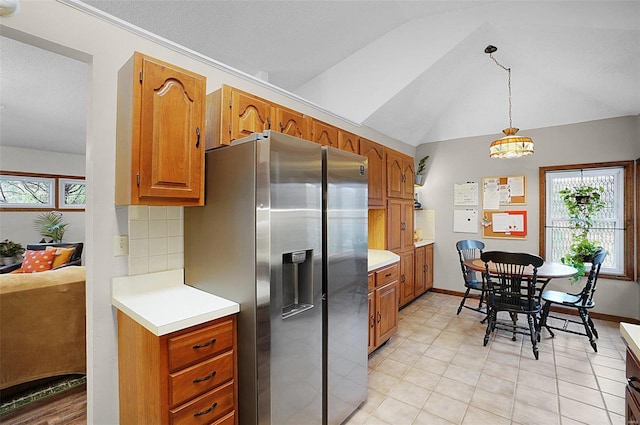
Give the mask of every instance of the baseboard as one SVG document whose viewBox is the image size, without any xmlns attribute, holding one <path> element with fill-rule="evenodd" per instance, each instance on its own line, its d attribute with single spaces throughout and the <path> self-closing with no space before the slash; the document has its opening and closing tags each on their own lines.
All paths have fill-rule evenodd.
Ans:
<svg viewBox="0 0 640 425">
<path fill-rule="evenodd" d="M 634 324 L 640 324 L 640 320 L 635 319 L 631 318 L 601 313 L 590 311 L 589 314 L 593 319 L 605 320 L 615 322 L 622 322 Z M 572 308 L 567 308 L 559 306 L 554 305 L 551 307 L 551 311 L 559 313 L 568 314 L 578 316 L 577 310 Z M 431 292 L 439 293 L 461 297 L 464 297 L 464 292 L 445 289 L 437 288 L 432 288 Z"/>
</svg>

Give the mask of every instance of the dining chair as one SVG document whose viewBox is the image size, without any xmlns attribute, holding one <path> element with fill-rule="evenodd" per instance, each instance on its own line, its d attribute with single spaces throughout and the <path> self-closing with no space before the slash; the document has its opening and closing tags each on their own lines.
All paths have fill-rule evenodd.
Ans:
<svg viewBox="0 0 640 425">
<path fill-rule="evenodd" d="M 506 330 L 513 332 L 512 340 L 516 340 L 516 333 L 530 336 L 534 355 L 537 361 L 539 355 L 537 344 L 539 337 L 538 315 L 541 311 L 541 306 L 536 293 L 536 286 L 537 270 L 544 262 L 542 258 L 533 254 L 498 251 L 489 251 L 481 253 L 481 259 L 485 263 L 487 288 L 488 322 L 483 344 L 486 346 L 492 333 L 497 329 Z M 510 315 L 511 323 L 497 320 L 498 312 L 506 312 Z M 519 313 L 527 316 L 527 326 L 517 324 Z"/>
<path fill-rule="evenodd" d="M 596 286 L 601 267 L 607 254 L 606 249 L 599 249 L 593 256 L 591 263 L 591 267 L 584 286 L 580 292 L 574 294 L 565 292 L 550 290 L 546 290 L 542 292 L 541 298 L 544 302 L 539 327 L 539 331 L 543 326 L 548 330 L 552 337 L 555 336 L 551 329 L 589 337 L 590 346 L 597 352 L 597 345 L 595 339 L 598 339 L 598 333 L 590 316 L 588 311 L 595 306 L 594 295 L 596 291 Z M 550 315 L 550 308 L 555 304 L 568 308 L 576 308 L 580 317 L 580 321 Z M 568 328 L 571 323 L 583 325 L 585 332 L 577 331 Z M 548 318 L 552 318 L 563 322 L 562 327 L 549 325 Z"/>
<path fill-rule="evenodd" d="M 486 313 L 486 306 L 483 309 L 483 301 L 486 304 L 485 296 L 486 290 L 486 281 L 483 273 L 479 273 L 466 267 L 463 262 L 466 260 L 479 258 L 485 247 L 483 242 L 475 240 L 461 240 L 456 243 L 456 247 L 459 257 L 464 283 L 466 290 L 456 313 L 460 314 L 462 307 L 487 314 Z M 478 307 L 465 305 L 467 298 L 479 299 Z M 473 289 L 474 293 L 469 294 Z"/>
</svg>

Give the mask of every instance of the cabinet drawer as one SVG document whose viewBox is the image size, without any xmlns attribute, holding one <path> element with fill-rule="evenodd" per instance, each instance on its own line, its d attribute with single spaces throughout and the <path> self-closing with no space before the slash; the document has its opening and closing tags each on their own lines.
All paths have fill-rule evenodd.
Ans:
<svg viewBox="0 0 640 425">
<path fill-rule="evenodd" d="M 233 345 L 233 322 L 229 320 L 201 329 L 185 334 L 170 338 L 168 342 L 169 360 L 169 370 L 174 371 L 185 366 L 195 363 L 203 359 L 230 349 Z"/>
<path fill-rule="evenodd" d="M 376 276 L 376 284 L 375 282 L 376 287 L 381 287 L 388 283 L 398 279 L 398 265 L 394 263 L 394 265 L 383 268 L 375 272 Z"/>
<path fill-rule="evenodd" d="M 230 412 L 234 409 L 234 382 L 230 381 L 222 386 L 191 401 L 175 409 L 170 410 L 170 422 L 174 425 L 193 425 L 210 424 Z"/>
<path fill-rule="evenodd" d="M 368 292 L 370 292 L 374 290 L 375 288 L 375 274 L 373 273 L 368 273 Z"/>
<path fill-rule="evenodd" d="M 211 425 L 234 425 L 236 424 L 236 420 L 235 411 L 233 411 L 221 418 L 213 424 Z"/>
<path fill-rule="evenodd" d="M 194 397 L 210 390 L 222 383 L 233 379 L 234 373 L 233 363 L 234 357 L 232 350 L 223 354 L 172 374 L 169 376 L 170 400 L 170 406 L 175 406 Z"/>
</svg>

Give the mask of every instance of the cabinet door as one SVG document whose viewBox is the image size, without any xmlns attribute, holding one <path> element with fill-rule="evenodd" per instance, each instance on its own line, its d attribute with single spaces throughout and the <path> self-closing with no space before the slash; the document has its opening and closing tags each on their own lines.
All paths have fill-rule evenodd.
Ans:
<svg viewBox="0 0 640 425">
<path fill-rule="evenodd" d="M 303 139 L 309 139 L 308 130 L 308 126 L 307 119 L 304 114 L 286 108 L 276 107 L 276 125 L 272 126 L 272 129 L 276 131 Z"/>
<path fill-rule="evenodd" d="M 163 201 L 167 199 L 185 199 L 184 205 L 202 204 L 204 188 L 204 134 L 206 79 L 202 76 L 140 54 L 135 53 L 141 62 L 141 89 L 138 107 L 140 116 L 139 148 L 132 151 L 132 164 L 138 164 L 139 168 L 135 176 L 137 188 L 137 203 L 134 198 L 131 203 L 172 205 L 175 203 Z"/>
<path fill-rule="evenodd" d="M 407 156 L 403 158 L 402 185 L 402 199 L 414 200 L 414 165 L 413 158 Z"/>
<path fill-rule="evenodd" d="M 230 106 L 231 112 L 231 118 L 230 141 L 248 136 L 256 132 L 260 132 L 270 129 L 272 125 L 272 107 L 270 103 L 265 100 L 233 88 L 231 96 L 231 102 Z"/>
<path fill-rule="evenodd" d="M 375 341 L 376 333 L 376 320 L 375 297 L 375 292 L 368 292 L 368 314 L 369 319 L 368 330 L 368 352 L 371 353 L 376 347 Z"/>
<path fill-rule="evenodd" d="M 403 206 L 401 201 L 389 198 L 387 208 L 387 245 L 386 249 L 393 251 L 398 251 L 402 249 L 403 233 L 402 229 L 403 227 Z"/>
<path fill-rule="evenodd" d="M 415 295 L 417 296 L 425 292 L 426 288 L 426 272 L 425 274 L 426 266 L 425 260 L 426 252 L 426 247 L 422 246 L 415 249 Z"/>
<path fill-rule="evenodd" d="M 339 129 L 338 136 L 338 145 L 339 149 L 353 153 L 358 154 L 359 152 L 358 141 L 358 137 L 351 133 Z"/>
<path fill-rule="evenodd" d="M 414 205 L 413 201 L 401 201 L 402 209 L 402 214 L 401 221 L 402 219 L 401 232 L 401 242 L 402 250 L 414 250 Z"/>
<path fill-rule="evenodd" d="M 387 180 L 387 196 L 391 198 L 402 198 L 404 193 L 403 170 L 403 159 L 401 154 L 386 148 L 386 164 L 387 170 L 386 174 Z"/>
<path fill-rule="evenodd" d="M 398 303 L 397 282 L 395 281 L 376 289 L 375 294 L 376 320 L 376 346 L 384 342 L 397 331 Z"/>
<path fill-rule="evenodd" d="M 399 280 L 400 290 L 400 294 L 399 305 L 404 305 L 411 301 L 415 298 L 414 277 L 414 251 L 410 251 L 400 255 L 400 276 Z"/>
<path fill-rule="evenodd" d="M 386 161 L 384 149 L 382 145 L 372 142 L 367 139 L 359 138 L 359 154 L 368 157 L 368 207 L 380 207 L 384 208 L 386 204 Z"/>
<path fill-rule="evenodd" d="M 429 245 L 425 246 L 425 290 L 429 290 L 433 288 L 433 254 L 434 250 L 433 243 Z"/>
<path fill-rule="evenodd" d="M 311 139 L 313 142 L 321 144 L 323 146 L 329 146 L 333 147 L 338 148 L 338 129 L 335 127 L 320 121 L 314 119 L 312 120 L 311 135 Z"/>
</svg>

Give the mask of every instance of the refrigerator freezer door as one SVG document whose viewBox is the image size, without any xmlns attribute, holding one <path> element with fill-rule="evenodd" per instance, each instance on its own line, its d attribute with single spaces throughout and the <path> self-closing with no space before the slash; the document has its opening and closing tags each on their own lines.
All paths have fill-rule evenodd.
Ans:
<svg viewBox="0 0 640 425">
<path fill-rule="evenodd" d="M 325 148 L 325 176 L 324 193 L 326 222 L 325 241 L 326 256 L 324 288 L 326 292 L 326 312 L 324 329 L 326 369 L 325 383 L 326 391 L 326 424 L 339 425 L 367 398 L 368 327 L 367 246 L 367 158 L 331 148 Z"/>
</svg>

